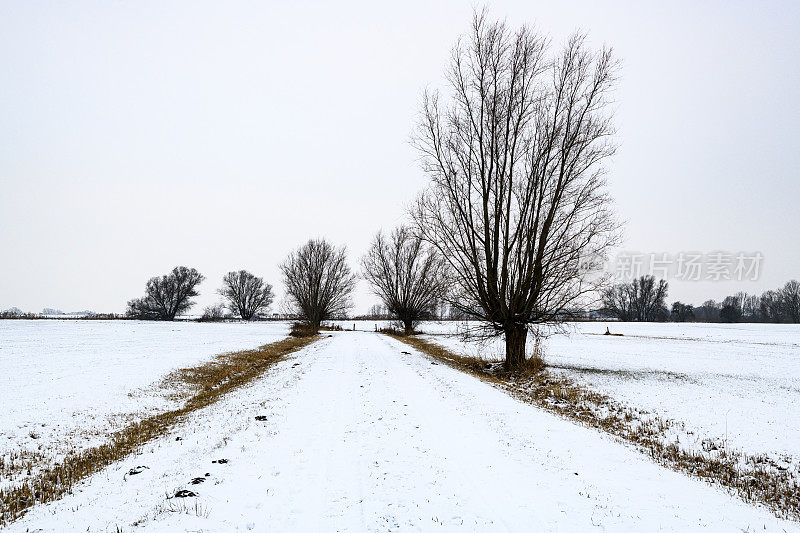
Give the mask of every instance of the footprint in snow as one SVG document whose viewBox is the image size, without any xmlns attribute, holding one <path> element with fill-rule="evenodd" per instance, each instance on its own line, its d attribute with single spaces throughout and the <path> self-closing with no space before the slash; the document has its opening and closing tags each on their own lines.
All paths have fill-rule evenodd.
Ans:
<svg viewBox="0 0 800 533">
<path fill-rule="evenodd" d="M 177 491 L 173 497 L 177 498 L 196 497 L 197 495 L 196 493 L 190 490 L 184 489 L 182 489 Z"/>
</svg>

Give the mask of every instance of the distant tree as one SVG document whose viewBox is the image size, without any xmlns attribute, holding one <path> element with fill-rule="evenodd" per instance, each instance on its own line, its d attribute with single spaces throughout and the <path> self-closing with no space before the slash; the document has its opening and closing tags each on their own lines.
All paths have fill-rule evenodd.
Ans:
<svg viewBox="0 0 800 533">
<path fill-rule="evenodd" d="M 617 318 L 618 320 L 626 322 L 635 320 L 635 314 L 632 284 L 626 283 L 619 283 L 606 288 L 603 292 L 602 299 L 603 311 L 606 315 Z"/>
<path fill-rule="evenodd" d="M 689 304 L 684 304 L 678 301 L 677 301 L 672 304 L 671 314 L 672 320 L 678 322 L 683 322 L 692 321 L 695 319 L 694 310 L 693 306 Z"/>
<path fill-rule="evenodd" d="M 258 313 L 267 309 L 273 301 L 274 297 L 271 285 L 262 279 L 244 270 L 228 272 L 223 278 L 223 287 L 218 291 L 225 301 L 227 309 L 238 315 L 243 319 L 249 321 Z"/>
<path fill-rule="evenodd" d="M 203 321 L 222 321 L 225 317 L 225 305 L 221 303 L 217 303 L 212 305 L 205 308 L 200 320 Z"/>
<path fill-rule="evenodd" d="M 757 322 L 761 320 L 759 316 L 759 297 L 753 294 L 749 294 L 742 292 L 740 295 L 741 300 L 742 320 L 749 322 Z"/>
<path fill-rule="evenodd" d="M 603 293 L 602 299 L 605 310 L 622 321 L 664 321 L 670 316 L 665 303 L 668 290 L 668 283 L 664 280 L 657 280 L 652 274 L 635 279 L 628 283 L 620 283 L 607 288 Z"/>
<path fill-rule="evenodd" d="M 505 336 L 505 367 L 516 370 L 524 363 L 528 330 L 536 325 L 563 321 L 597 290 L 603 257 L 613 242 L 618 227 L 605 186 L 603 164 L 614 152 L 611 97 L 618 65 L 609 49 L 590 50 L 583 35 L 574 33 L 560 50 L 550 53 L 548 37 L 524 26 L 514 31 L 503 22 L 490 21 L 485 11 L 475 13 L 471 30 L 454 48 L 447 73 L 448 91 L 446 99 L 435 93 L 426 93 L 415 143 L 430 183 L 410 211 L 420 235 L 443 255 L 454 275 L 449 303 L 485 326 L 487 333 Z"/>
<path fill-rule="evenodd" d="M 791 280 L 784 285 L 780 292 L 780 298 L 782 314 L 786 321 L 792 323 L 800 323 L 800 283 L 796 280 Z"/>
<path fill-rule="evenodd" d="M 763 321 L 760 311 L 760 299 L 754 295 L 747 294 L 746 292 L 739 292 L 725 298 L 719 308 L 719 320 L 726 323 L 746 322 Z"/>
<path fill-rule="evenodd" d="M 195 269 L 182 266 L 177 266 L 170 273 L 161 277 L 153 277 L 147 282 L 144 297 L 130 300 L 127 305 L 127 316 L 147 320 L 174 320 L 176 316 L 184 313 L 194 305 L 192 298 L 198 295 L 196 288 L 205 278 Z"/>
<path fill-rule="evenodd" d="M 719 314 L 720 306 L 713 300 L 707 300 L 701 306 L 694 308 L 696 320 L 706 322 L 715 322 L 719 321 Z"/>
<path fill-rule="evenodd" d="M 760 321 L 772 323 L 779 323 L 784 321 L 784 316 L 781 291 L 769 290 L 764 292 L 759 299 L 758 316 Z"/>
<path fill-rule="evenodd" d="M 282 272 L 290 307 L 291 313 L 300 317 L 313 328 L 319 328 L 323 321 L 345 315 L 352 306 L 351 295 L 355 285 L 355 277 L 347 264 L 345 247 L 336 248 L 323 239 L 309 241 L 304 245 L 290 254 L 280 267 Z"/>
<path fill-rule="evenodd" d="M 389 316 L 388 310 L 384 304 L 378 303 L 371 306 L 369 311 L 367 315 L 368 318 L 376 320 L 382 320 L 388 318 Z"/>
<path fill-rule="evenodd" d="M 374 293 L 382 300 L 392 318 L 401 324 L 406 334 L 411 333 L 420 321 L 432 317 L 440 300 L 444 297 L 447 288 L 446 263 L 436 249 L 426 245 L 422 239 L 406 227 L 400 227 L 387 237 L 381 232 L 377 233 L 367 253 L 362 260 L 362 275 L 370 284 Z"/>
<path fill-rule="evenodd" d="M 725 298 L 722 303 L 719 313 L 719 317 L 722 322 L 731 323 L 741 322 L 742 316 L 742 299 L 741 295 L 733 295 Z"/>
</svg>

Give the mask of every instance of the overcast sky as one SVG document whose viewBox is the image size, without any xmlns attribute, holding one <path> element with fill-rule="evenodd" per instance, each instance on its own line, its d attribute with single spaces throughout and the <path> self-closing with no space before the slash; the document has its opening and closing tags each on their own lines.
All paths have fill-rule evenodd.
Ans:
<svg viewBox="0 0 800 533">
<path fill-rule="evenodd" d="M 423 89 L 440 85 L 451 46 L 469 25 L 473 3 L 465 2 L 133 2 L 1 2 L 0 7 L 0 308 L 124 311 L 126 300 L 142 295 L 146 280 L 179 264 L 197 267 L 206 277 L 197 309 L 218 300 L 214 294 L 225 271 L 244 268 L 264 277 L 282 293 L 277 264 L 308 237 L 322 236 L 348 247 L 354 269 L 375 231 L 402 223 L 406 206 L 426 182 L 409 140 Z M 593 46 L 611 45 L 624 65 L 616 96 L 620 150 L 609 166 L 610 189 L 625 225 L 624 250 L 647 252 L 761 251 L 764 257 L 758 282 L 670 282 L 670 297 L 697 304 L 741 289 L 757 293 L 800 276 L 800 37 L 800 2 L 550 2 L 523 0 L 489 2 L 490 13 L 513 24 L 534 24 L 560 44 L 576 27 L 588 31 Z M 376 300 L 361 286 L 356 311 L 365 311 Z"/>
</svg>

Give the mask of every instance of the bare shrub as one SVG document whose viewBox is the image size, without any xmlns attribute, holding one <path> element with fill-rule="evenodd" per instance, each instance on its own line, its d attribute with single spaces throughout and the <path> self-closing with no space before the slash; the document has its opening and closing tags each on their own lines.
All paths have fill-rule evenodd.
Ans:
<svg viewBox="0 0 800 533">
<path fill-rule="evenodd" d="M 203 314 L 200 319 L 200 321 L 207 322 L 223 321 L 225 318 L 225 306 L 220 303 L 205 307 Z"/>
</svg>

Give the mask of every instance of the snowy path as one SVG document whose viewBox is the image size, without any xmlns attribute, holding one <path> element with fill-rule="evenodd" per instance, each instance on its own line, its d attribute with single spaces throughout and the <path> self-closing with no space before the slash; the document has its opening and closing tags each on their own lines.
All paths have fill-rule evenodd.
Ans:
<svg viewBox="0 0 800 533">
<path fill-rule="evenodd" d="M 308 531 L 361 530 L 638 531 L 800 531 L 797 524 L 779 520 L 706 485 L 652 464 L 643 455 L 602 435 L 519 402 L 475 378 L 431 361 L 398 342 L 375 333 L 342 332 L 316 343 L 276 367 L 255 384 L 202 411 L 168 437 L 151 444 L 139 454 L 91 478 L 81 491 L 53 504 L 39 507 L 9 529 L 14 532 L 37 527 L 49 530 L 130 531 L 134 522 L 147 531 Z M 183 487 L 198 492 L 197 498 L 165 498 Z M 136 464 L 150 467 L 136 477 L 123 475 Z M 205 483 L 190 486 L 189 479 L 208 473 Z M 220 457 L 230 460 L 226 465 L 211 463 Z M 266 422 L 255 421 L 255 415 L 266 415 Z"/>
</svg>

